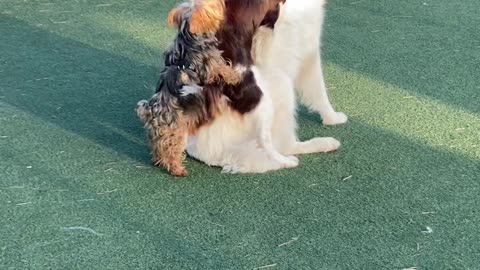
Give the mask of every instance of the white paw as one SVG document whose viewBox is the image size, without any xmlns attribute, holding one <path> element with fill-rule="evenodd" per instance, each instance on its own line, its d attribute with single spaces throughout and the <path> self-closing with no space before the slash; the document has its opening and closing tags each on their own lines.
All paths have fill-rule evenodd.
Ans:
<svg viewBox="0 0 480 270">
<path fill-rule="evenodd" d="M 297 167 L 299 164 L 299 159 L 295 156 L 286 156 L 286 160 L 287 161 L 283 162 L 283 167 L 286 168 L 290 168 Z"/>
<path fill-rule="evenodd" d="M 319 137 L 312 139 L 309 141 L 305 143 L 308 144 L 308 149 L 304 149 L 302 153 L 318 153 L 335 151 L 336 150 L 340 147 L 341 143 L 337 140 L 331 137 Z"/>
<path fill-rule="evenodd" d="M 226 173 L 235 174 L 243 172 L 241 171 L 243 170 L 239 167 L 235 165 L 225 165 L 222 169 L 221 173 Z"/>
<path fill-rule="evenodd" d="M 325 119 L 323 119 L 323 124 L 326 125 L 334 125 L 343 124 L 347 122 L 348 118 L 345 113 L 340 112 L 336 112 L 336 113 L 328 117 L 325 117 Z"/>
<path fill-rule="evenodd" d="M 287 159 L 289 160 L 288 164 L 285 165 L 287 165 L 286 168 L 290 168 L 297 167 L 300 162 L 296 156 L 288 156 Z"/>
<path fill-rule="evenodd" d="M 329 137 L 325 138 L 321 138 L 323 139 L 322 144 L 323 152 L 329 152 L 337 150 L 341 145 L 341 143 L 337 140 L 333 138 Z"/>
</svg>

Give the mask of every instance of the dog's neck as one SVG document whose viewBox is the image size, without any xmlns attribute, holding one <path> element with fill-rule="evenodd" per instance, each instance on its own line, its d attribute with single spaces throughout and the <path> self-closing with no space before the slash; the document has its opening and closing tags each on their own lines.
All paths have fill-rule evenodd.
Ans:
<svg viewBox="0 0 480 270">
<path fill-rule="evenodd" d="M 249 66 L 253 65 L 253 59 L 251 55 L 252 43 L 256 30 L 262 25 L 272 28 L 278 18 L 279 12 L 279 3 L 283 3 L 287 0 L 225 0 L 225 20 L 222 27 L 217 33 L 217 37 L 220 43 L 218 48 L 223 51 L 223 57 L 231 61 L 233 65 Z"/>
<path fill-rule="evenodd" d="M 225 0 L 225 15 L 223 24 L 221 28 L 217 33 L 217 37 L 220 43 L 218 48 L 223 51 L 223 57 L 231 61 L 234 66 L 236 65 L 249 66 L 253 64 L 253 60 L 251 55 L 252 41 L 256 30 L 259 26 L 265 15 L 267 7 L 262 0 Z"/>
</svg>

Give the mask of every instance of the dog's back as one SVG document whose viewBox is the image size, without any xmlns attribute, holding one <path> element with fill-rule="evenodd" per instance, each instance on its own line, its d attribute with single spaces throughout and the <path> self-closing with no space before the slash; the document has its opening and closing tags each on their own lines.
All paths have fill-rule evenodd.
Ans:
<svg viewBox="0 0 480 270">
<path fill-rule="evenodd" d="M 257 66 L 277 69 L 281 69 L 288 74 L 292 78 L 296 78 L 301 66 L 306 59 L 317 52 L 320 45 L 321 33 L 324 17 L 324 0 L 288 0 L 281 6 L 279 15 L 273 30 L 269 27 L 261 27 L 255 36 L 252 53 L 255 57 L 255 62 Z"/>
</svg>

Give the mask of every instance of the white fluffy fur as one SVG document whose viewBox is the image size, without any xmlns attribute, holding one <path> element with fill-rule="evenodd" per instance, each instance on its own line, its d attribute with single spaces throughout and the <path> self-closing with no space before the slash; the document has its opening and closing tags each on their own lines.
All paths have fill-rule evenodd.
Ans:
<svg viewBox="0 0 480 270">
<path fill-rule="evenodd" d="M 257 173 L 298 166 L 298 160 L 294 155 L 300 154 L 335 151 L 341 144 L 333 138 L 315 138 L 305 142 L 299 142 L 296 133 L 296 92 L 300 96 L 303 103 L 319 113 L 326 125 L 343 124 L 348 120 L 345 114 L 335 112 L 328 99 L 321 66 L 320 49 L 321 30 L 324 18 L 324 0 L 288 0 L 281 8 L 280 15 L 274 30 L 262 27 L 256 34 L 252 51 L 256 65 L 253 69 L 257 83 L 264 94 L 260 103 L 256 109 L 243 117 L 239 117 L 235 112 L 225 111 L 212 125 L 201 128 L 196 136 L 189 137 L 187 148 L 188 154 L 210 165 L 223 167 L 223 172 L 238 173 Z"/>
</svg>

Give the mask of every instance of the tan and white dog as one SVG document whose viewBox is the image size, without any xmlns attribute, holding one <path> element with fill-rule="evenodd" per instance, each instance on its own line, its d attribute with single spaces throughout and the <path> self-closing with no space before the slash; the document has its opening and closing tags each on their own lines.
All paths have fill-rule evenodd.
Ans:
<svg viewBox="0 0 480 270">
<path fill-rule="evenodd" d="M 278 18 L 273 29 L 263 25 L 257 30 L 252 49 L 255 64 L 252 68 L 257 85 L 261 88 L 263 95 L 262 101 L 255 110 L 240 117 L 235 112 L 226 110 L 209 125 L 202 127 L 196 134 L 188 136 L 187 154 L 209 165 L 222 167 L 224 172 L 237 173 L 257 173 L 297 166 L 299 161 L 293 155 L 336 151 L 339 147 L 341 142 L 329 137 L 319 137 L 303 142 L 299 141 L 296 134 L 296 93 L 300 97 L 301 101 L 313 110 L 319 113 L 325 125 L 341 124 L 347 122 L 347 116 L 339 112 L 335 112 L 328 98 L 321 65 L 320 41 L 325 12 L 324 8 L 325 0 L 287 0 L 280 7 Z M 265 148 L 258 145 L 256 116 L 260 113 L 267 115 L 266 120 L 271 128 L 270 137 L 276 150 L 286 158 L 273 158 Z"/>
</svg>

